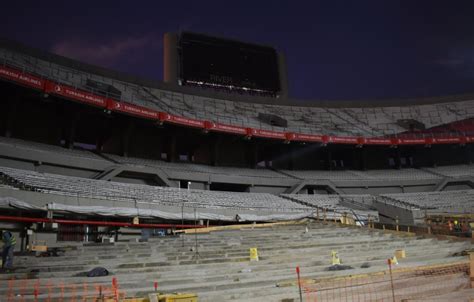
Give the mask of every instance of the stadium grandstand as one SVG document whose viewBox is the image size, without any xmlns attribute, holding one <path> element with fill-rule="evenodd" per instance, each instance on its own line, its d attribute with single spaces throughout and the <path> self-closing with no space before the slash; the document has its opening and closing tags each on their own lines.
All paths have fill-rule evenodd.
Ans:
<svg viewBox="0 0 474 302">
<path fill-rule="evenodd" d="M 387 100 L 375 103 L 368 100 L 315 101 L 305 102 L 288 98 L 281 55 L 271 48 L 244 43 L 244 48 L 277 61 L 268 68 L 279 74 L 255 74 L 256 80 L 231 81 L 231 75 L 181 74 L 172 68 L 189 61 L 201 42 L 232 45 L 240 42 L 189 34 L 165 36 L 167 51 L 172 53 L 177 44 L 189 48 L 182 57 L 172 55 L 165 83 L 142 79 L 32 48 L 9 40 L 0 40 L 0 226 L 18 237 L 14 269 L 0 275 L 0 301 L 22 296 L 23 301 L 78 300 L 93 296 L 113 296 L 142 297 L 151 291 L 197 293 L 200 301 L 295 301 L 305 295 L 305 301 L 380 301 L 394 294 L 408 298 L 435 295 L 470 295 L 466 251 L 472 250 L 474 214 L 474 95 L 460 95 L 408 100 Z M 110 276 L 100 276 L 92 282 L 84 273 L 98 267 L 106 267 L 121 284 L 110 284 Z M 304 276 L 304 284 L 295 281 L 295 267 Z M 371 291 L 379 295 L 365 299 L 359 296 Z M 259 257 L 249 256 L 249 249 L 258 248 Z M 387 258 L 392 283 L 380 275 L 387 276 Z M 393 253 L 402 251 L 399 264 Z M 407 277 L 417 282 L 407 286 Z M 394 263 L 400 266 L 391 276 Z M 234 68 L 221 62 L 224 69 Z"/>
</svg>

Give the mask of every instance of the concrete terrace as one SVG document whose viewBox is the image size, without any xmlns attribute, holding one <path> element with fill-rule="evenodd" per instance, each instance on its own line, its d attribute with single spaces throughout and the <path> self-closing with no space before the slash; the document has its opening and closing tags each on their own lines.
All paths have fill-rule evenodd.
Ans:
<svg viewBox="0 0 474 302">
<path fill-rule="evenodd" d="M 450 241 L 387 233 L 375 230 L 331 224 L 309 223 L 261 228 L 217 231 L 210 233 L 184 234 L 179 237 L 152 238 L 147 242 L 119 242 L 112 245 L 97 245 L 67 244 L 63 246 L 66 250 L 64 256 L 40 258 L 29 256 L 18 256 L 15 261 L 17 269 L 14 273 L 0 275 L 0 297 L 6 297 L 9 292 L 7 279 L 15 278 L 18 285 L 28 278 L 31 285 L 38 280 L 43 287 L 48 283 L 57 285 L 63 283 L 69 286 L 75 283 L 79 297 L 86 283 L 90 295 L 94 290 L 94 285 L 110 286 L 112 277 L 117 278 L 120 289 L 131 295 L 142 295 L 153 290 L 153 282 L 158 281 L 160 292 L 193 292 L 199 294 L 199 301 L 279 301 L 298 297 L 298 291 L 294 284 L 296 266 L 300 266 L 304 278 L 315 279 L 382 271 L 387 269 L 386 259 L 390 258 L 397 249 L 405 249 L 408 257 L 400 261 L 399 267 L 408 268 L 424 265 L 453 263 L 466 260 L 466 256 L 452 256 L 473 246 L 467 241 Z M 97 266 L 106 267 L 114 276 L 91 278 L 76 276 L 82 272 L 86 272 Z M 343 264 L 353 266 L 351 270 L 329 271 L 332 249 L 338 252 Z M 249 250 L 252 246 L 258 248 L 260 261 L 249 262 Z M 25 301 L 33 301 L 33 285 L 24 289 Z M 40 298 L 44 300 L 47 296 L 46 290 L 40 291 Z M 195 241 L 197 237 L 199 257 L 195 254 Z M 58 298 L 60 294 L 56 288 L 52 294 Z M 66 290 L 64 296 L 70 296 L 72 291 Z"/>
</svg>

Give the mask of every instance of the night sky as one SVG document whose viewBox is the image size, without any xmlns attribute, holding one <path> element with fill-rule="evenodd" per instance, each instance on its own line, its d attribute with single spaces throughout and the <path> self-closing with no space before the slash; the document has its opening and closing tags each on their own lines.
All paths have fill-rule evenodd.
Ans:
<svg viewBox="0 0 474 302">
<path fill-rule="evenodd" d="M 290 96 L 295 98 L 316 99 L 349 99 L 433 96 L 474 92 L 474 1 L 392 0 L 328 1 L 177 1 L 6 1 L 1 6 L 0 35 L 42 49 L 90 63 L 157 80 L 162 80 L 162 37 L 165 32 L 192 31 L 273 46 L 286 55 L 289 75 Z"/>
</svg>

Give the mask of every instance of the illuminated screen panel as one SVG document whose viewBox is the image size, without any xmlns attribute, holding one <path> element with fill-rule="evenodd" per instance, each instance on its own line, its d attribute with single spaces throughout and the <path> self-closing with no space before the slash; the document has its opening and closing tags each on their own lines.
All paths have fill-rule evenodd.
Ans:
<svg viewBox="0 0 474 302">
<path fill-rule="evenodd" d="M 180 38 L 180 78 L 184 86 L 188 84 L 231 88 L 276 93 L 280 90 L 280 86 L 278 68 L 278 55 L 274 48 L 250 44 L 191 33 L 183 33 Z"/>
</svg>

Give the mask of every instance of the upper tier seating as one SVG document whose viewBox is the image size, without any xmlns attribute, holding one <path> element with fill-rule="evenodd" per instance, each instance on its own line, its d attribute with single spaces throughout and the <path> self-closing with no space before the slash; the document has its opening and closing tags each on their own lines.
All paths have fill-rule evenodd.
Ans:
<svg viewBox="0 0 474 302">
<path fill-rule="evenodd" d="M 213 175 L 217 178 L 221 175 L 242 177 L 250 180 L 254 179 L 281 180 L 290 180 L 295 181 L 295 179 L 308 180 L 356 181 L 393 180 L 391 181 L 410 180 L 433 180 L 441 179 L 445 177 L 474 177 L 474 165 L 443 166 L 435 168 L 428 168 L 418 169 L 406 168 L 398 170 L 393 169 L 371 170 L 362 171 L 356 170 L 337 170 L 333 171 L 319 170 L 280 170 L 280 173 L 276 170 L 261 168 L 256 169 L 233 167 L 214 166 L 190 163 L 172 163 L 161 160 L 146 159 L 131 157 L 124 157 L 112 154 L 105 154 L 101 156 L 88 150 L 69 149 L 58 146 L 29 141 L 13 138 L 8 138 L 0 136 L 0 146 L 12 147 L 27 150 L 32 150 L 36 152 L 45 152 L 84 159 L 97 163 L 101 162 L 102 166 L 107 167 L 108 165 L 112 166 L 114 162 L 123 164 L 156 168 L 160 169 L 166 173 L 173 172 L 184 173 L 197 176 L 208 175 Z M 55 159 L 54 155 L 49 158 Z"/>
<path fill-rule="evenodd" d="M 442 212 L 474 213 L 474 190 L 461 190 L 457 191 L 429 192 L 410 193 L 384 194 L 381 196 L 410 205 L 414 208 L 432 210 L 438 210 Z"/>
<path fill-rule="evenodd" d="M 14 138 L 7 138 L 0 135 L 0 145 L 12 146 L 16 148 L 31 150 L 38 152 L 48 152 L 57 153 L 68 156 L 77 157 L 83 158 L 91 160 L 95 160 L 106 161 L 102 157 L 92 152 L 86 150 L 70 149 L 65 148 L 58 146 L 46 144 Z"/>
<path fill-rule="evenodd" d="M 224 167 L 185 163 L 173 163 L 159 160 L 145 159 L 130 157 L 123 157 L 112 154 L 106 154 L 106 156 L 122 164 L 126 164 L 163 168 L 165 172 L 168 170 L 187 173 L 214 174 L 232 175 L 257 178 L 290 178 L 287 176 L 269 169 L 256 169 L 232 167 Z"/>
<path fill-rule="evenodd" d="M 353 170 L 339 171 L 296 170 L 282 170 L 287 174 L 292 175 L 298 178 L 302 179 L 321 180 L 319 179 L 342 180 L 402 180 L 406 179 L 413 180 L 438 179 L 442 177 L 435 174 L 415 169 L 408 168 L 406 169 L 395 170 L 393 169 L 375 170 L 357 171 Z"/>
<path fill-rule="evenodd" d="M 441 166 L 434 168 L 428 168 L 424 169 L 427 170 L 437 174 L 443 175 L 447 177 L 474 177 L 474 165 L 455 165 L 453 166 Z"/>
<path fill-rule="evenodd" d="M 414 120 L 423 124 L 427 128 L 438 126 L 471 118 L 474 114 L 474 100 L 454 102 L 446 98 L 447 103 L 398 107 L 341 108 L 287 106 L 238 102 L 191 95 L 143 86 L 85 72 L 0 47 L 0 59 L 6 63 L 31 73 L 39 75 L 80 89 L 91 90 L 87 83 L 88 79 L 115 87 L 122 94 L 109 96 L 127 102 L 177 115 L 195 119 L 212 121 L 232 125 L 279 131 L 288 131 L 311 134 L 323 134 L 343 136 L 362 136 L 371 137 L 397 134 L 409 130 L 399 125 L 398 120 Z M 259 121 L 257 117 L 259 112 L 280 116 L 288 121 L 288 128 L 273 126 Z"/>
<path fill-rule="evenodd" d="M 299 179 L 316 180 L 381 180 L 417 180 L 440 179 L 441 177 L 432 173 L 416 169 L 406 169 L 396 170 L 392 169 L 357 171 L 353 170 L 337 171 L 311 170 L 280 170 L 284 173 L 279 173 L 273 170 L 261 168 L 257 169 L 230 167 L 221 167 L 204 165 L 187 163 L 174 163 L 158 160 L 144 159 L 129 157 L 123 157 L 111 154 L 106 154 L 106 156 L 120 163 L 127 164 L 147 166 L 158 168 L 163 168 L 165 172 L 168 170 L 180 172 L 192 173 L 197 173 L 230 175 L 241 176 L 253 178 L 280 178 L 287 179 L 291 176 Z"/>
</svg>

